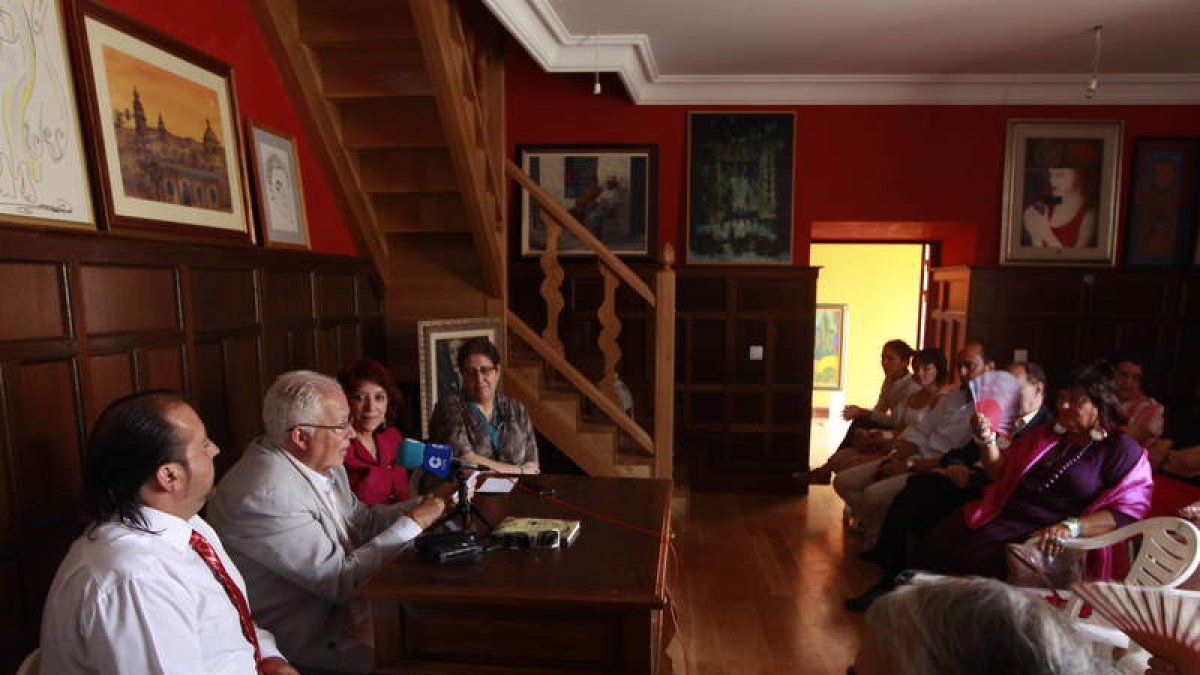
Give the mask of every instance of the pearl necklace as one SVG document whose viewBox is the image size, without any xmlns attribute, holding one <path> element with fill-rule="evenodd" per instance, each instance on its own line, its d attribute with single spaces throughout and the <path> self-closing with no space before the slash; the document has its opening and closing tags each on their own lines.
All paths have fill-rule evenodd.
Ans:
<svg viewBox="0 0 1200 675">
<path fill-rule="evenodd" d="M 1076 463 L 1081 459 L 1094 444 L 1094 440 L 1089 442 L 1072 455 L 1068 455 L 1065 459 L 1061 459 L 1057 468 L 1053 469 L 1049 477 L 1040 483 L 1033 482 L 1028 473 L 1023 481 L 1024 485 L 1029 489 L 1035 492 L 1045 492 L 1052 486 Z M 1070 446 L 1064 437 L 1055 447 L 1065 444 L 1069 452 Z"/>
</svg>

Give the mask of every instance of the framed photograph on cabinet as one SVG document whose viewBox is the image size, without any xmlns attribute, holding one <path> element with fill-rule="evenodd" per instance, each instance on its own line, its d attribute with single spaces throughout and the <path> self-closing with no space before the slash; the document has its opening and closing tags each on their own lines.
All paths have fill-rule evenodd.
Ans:
<svg viewBox="0 0 1200 675">
<path fill-rule="evenodd" d="M 310 248 L 301 178 L 294 137 L 248 119 L 246 123 L 251 171 L 259 231 L 263 244 L 269 247 L 301 249 Z"/>
<path fill-rule="evenodd" d="M 593 235 L 618 255 L 647 257 L 652 254 L 656 233 L 657 207 L 657 145 L 523 145 L 518 148 L 521 167 L 569 213 Z M 521 256 L 539 256 L 546 248 L 547 216 L 527 191 L 521 190 Z M 558 253 L 567 256 L 590 256 L 595 254 L 575 236 L 563 229 L 557 244 Z"/>
<path fill-rule="evenodd" d="M 62 12 L 58 0 L 11 0 L 2 7 L 4 34 L 0 44 L 0 59 L 4 64 L 4 105 L 0 111 L 0 125 L 6 131 L 0 135 L 0 219 L 9 222 L 88 229 L 96 229 L 91 195 Z"/>
<path fill-rule="evenodd" d="M 84 112 L 98 166 L 99 188 L 106 221 L 110 228 L 165 232 L 195 237 L 252 241 L 243 174 L 232 73 L 230 66 L 96 3 L 82 1 L 77 4 L 75 32 L 82 44 L 76 50 L 86 101 Z"/>
<path fill-rule="evenodd" d="M 1075 121 L 1009 120 L 1007 132 L 1002 220 L 1001 264 L 1035 264 L 1112 265 L 1115 261 L 1115 234 L 1117 193 L 1123 124 L 1119 121 Z"/>
<path fill-rule="evenodd" d="M 771 112 L 694 112 L 689 114 L 687 262 L 727 264 L 792 264 L 792 220 L 795 132 L 795 114 Z"/>
<path fill-rule="evenodd" d="M 421 422 L 422 436 L 428 439 L 430 418 L 438 400 L 442 397 L 456 395 L 461 391 L 462 381 L 457 365 L 458 350 L 468 340 L 478 337 L 486 337 L 504 354 L 503 327 L 499 319 L 487 318 L 418 321 L 421 399 Z"/>
<path fill-rule="evenodd" d="M 1125 265 L 1187 266 L 1196 260 L 1196 238 L 1198 223 L 1197 192 L 1200 187 L 1200 138 L 1140 138 L 1134 144 L 1132 172 L 1130 184 L 1124 252 Z"/>
<path fill-rule="evenodd" d="M 816 309 L 813 366 L 813 384 L 815 390 L 839 390 L 843 388 L 843 369 L 845 353 L 845 338 L 847 306 L 843 304 L 817 304 Z"/>
</svg>

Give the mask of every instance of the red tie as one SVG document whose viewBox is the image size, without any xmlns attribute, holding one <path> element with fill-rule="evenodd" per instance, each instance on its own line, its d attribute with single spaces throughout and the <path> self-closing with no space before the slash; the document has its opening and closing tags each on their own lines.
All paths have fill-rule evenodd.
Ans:
<svg viewBox="0 0 1200 675">
<path fill-rule="evenodd" d="M 211 545 L 201 534 L 193 530 L 190 540 L 190 544 L 211 570 L 224 589 L 238 613 L 242 631 L 248 642 L 253 646 L 255 663 L 261 662 L 261 654 L 255 628 L 247 602 L 244 595 L 227 572 L 220 559 Z"/>
</svg>

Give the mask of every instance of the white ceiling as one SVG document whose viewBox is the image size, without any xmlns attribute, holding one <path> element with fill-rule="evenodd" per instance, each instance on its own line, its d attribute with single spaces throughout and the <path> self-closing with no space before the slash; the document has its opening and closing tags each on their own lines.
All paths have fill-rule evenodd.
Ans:
<svg viewBox="0 0 1200 675">
<path fill-rule="evenodd" d="M 782 104 L 1193 104 L 1200 103 L 1200 0 L 483 0 L 544 69 L 551 72 L 618 72 L 634 102 L 645 104 L 777 103 Z M 1099 90 L 1090 101 L 1084 95 L 1091 69 L 1095 25 L 1104 25 Z"/>
</svg>

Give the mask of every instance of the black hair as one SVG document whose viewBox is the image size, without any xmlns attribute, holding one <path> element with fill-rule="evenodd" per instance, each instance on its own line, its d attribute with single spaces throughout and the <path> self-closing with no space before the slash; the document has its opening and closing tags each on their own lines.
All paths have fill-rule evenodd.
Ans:
<svg viewBox="0 0 1200 675">
<path fill-rule="evenodd" d="M 1033 362 L 1018 362 L 1011 365 L 1024 368 L 1026 380 L 1032 383 L 1047 383 L 1045 372 L 1042 366 Z"/>
<path fill-rule="evenodd" d="M 923 364 L 933 365 L 936 369 L 937 375 L 935 382 L 939 385 L 945 384 L 949 376 L 948 362 L 942 349 L 935 347 L 927 347 L 915 352 L 913 359 Z"/>
<path fill-rule="evenodd" d="M 978 346 L 982 360 L 985 364 L 989 363 L 996 364 L 995 351 L 982 341 L 976 340 L 967 340 L 964 346 L 969 346 L 974 345 Z"/>
<path fill-rule="evenodd" d="M 1122 363 L 1130 363 L 1139 366 L 1142 370 L 1141 389 L 1143 393 L 1148 393 L 1147 385 L 1149 378 L 1149 369 L 1147 365 L 1147 360 L 1143 354 L 1135 350 L 1129 349 L 1122 349 L 1113 353 L 1108 357 L 1108 361 L 1115 367 Z"/>
<path fill-rule="evenodd" d="M 182 460 L 177 434 L 163 415 L 171 404 L 184 401 L 180 393 L 163 390 L 149 390 L 125 396 L 109 404 L 94 424 L 87 443 L 84 482 L 84 497 L 90 512 L 91 528 L 114 519 L 132 528 L 149 532 L 148 525 L 140 512 L 139 490 L 163 464 Z"/>
<path fill-rule="evenodd" d="M 500 353 L 494 344 L 487 337 L 480 336 L 471 339 L 462 344 L 458 351 L 456 359 L 456 364 L 461 373 L 465 368 L 467 359 L 472 355 L 478 354 L 483 355 L 490 359 L 494 365 L 499 366 L 501 363 Z"/>
<path fill-rule="evenodd" d="M 1102 426 L 1110 432 L 1116 429 L 1123 419 L 1116 388 L 1115 369 L 1112 363 L 1106 360 L 1101 359 L 1086 363 L 1075 368 L 1068 376 L 1063 389 L 1076 389 L 1084 393 L 1098 409 Z"/>
<path fill-rule="evenodd" d="M 884 343 L 883 349 L 891 351 L 904 360 L 910 360 L 914 354 L 914 349 L 903 340 L 899 339 L 892 339 Z"/>
</svg>

